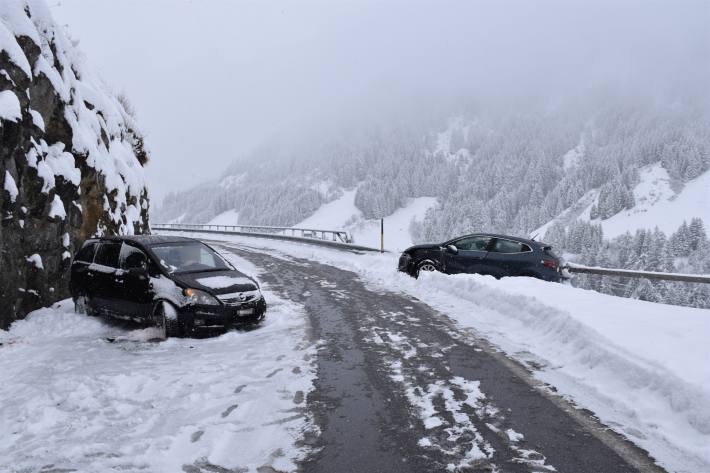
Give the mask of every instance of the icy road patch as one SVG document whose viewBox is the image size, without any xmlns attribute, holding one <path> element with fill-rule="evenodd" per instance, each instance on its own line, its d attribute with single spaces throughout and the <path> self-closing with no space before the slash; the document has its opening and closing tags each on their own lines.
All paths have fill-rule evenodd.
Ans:
<svg viewBox="0 0 710 473">
<path fill-rule="evenodd" d="M 301 306 L 285 301 L 265 288 L 269 309 L 262 327 L 248 331 L 233 331 L 212 339 L 170 339 L 164 342 L 148 342 L 154 335 L 150 329 L 129 330 L 109 325 L 103 320 L 73 313 L 72 301 L 63 301 L 53 307 L 33 312 L 26 320 L 16 322 L 9 331 L 0 331 L 0 371 L 4 376 L 0 388 L 0 471 L 37 471 L 49 464 L 54 471 L 106 472 L 111 470 L 160 472 L 253 471 L 265 465 L 280 471 L 294 471 L 296 461 L 307 453 L 296 441 L 315 429 L 305 408 L 305 396 L 313 388 L 315 348 L 306 341 L 306 323 Z M 245 269 L 245 265 L 232 258 L 232 262 Z"/>
</svg>

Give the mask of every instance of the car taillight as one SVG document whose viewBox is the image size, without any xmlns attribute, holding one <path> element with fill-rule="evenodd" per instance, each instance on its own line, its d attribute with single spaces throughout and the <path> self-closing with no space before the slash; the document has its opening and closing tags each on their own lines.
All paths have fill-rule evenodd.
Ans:
<svg viewBox="0 0 710 473">
<path fill-rule="evenodd" d="M 548 259 L 544 259 L 540 262 L 546 267 L 556 271 L 558 268 L 558 263 L 556 260 Z"/>
</svg>

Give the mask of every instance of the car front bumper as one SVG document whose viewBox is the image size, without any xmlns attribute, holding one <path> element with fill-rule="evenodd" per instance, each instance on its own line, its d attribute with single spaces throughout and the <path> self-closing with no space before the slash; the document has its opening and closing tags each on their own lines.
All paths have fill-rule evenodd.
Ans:
<svg viewBox="0 0 710 473">
<path fill-rule="evenodd" d="M 410 255 L 406 253 L 404 253 L 400 256 L 398 264 L 398 270 L 402 272 L 410 273 L 411 271 L 412 259 Z"/>
<path fill-rule="evenodd" d="M 259 322 L 265 317 L 266 309 L 266 303 L 263 297 L 257 300 L 236 304 L 206 305 L 194 305 L 185 307 L 180 311 L 179 320 L 184 330 L 187 334 L 205 330 L 209 330 L 228 329 L 234 327 L 249 325 Z"/>
</svg>

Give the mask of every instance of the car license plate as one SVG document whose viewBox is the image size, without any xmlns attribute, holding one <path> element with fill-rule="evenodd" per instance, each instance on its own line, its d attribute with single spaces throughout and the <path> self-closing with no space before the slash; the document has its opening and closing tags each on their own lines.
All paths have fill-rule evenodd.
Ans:
<svg viewBox="0 0 710 473">
<path fill-rule="evenodd" d="M 237 315 L 239 316 L 243 316 L 252 315 L 254 312 L 254 308 L 249 308 L 247 309 L 242 309 L 237 311 Z"/>
</svg>

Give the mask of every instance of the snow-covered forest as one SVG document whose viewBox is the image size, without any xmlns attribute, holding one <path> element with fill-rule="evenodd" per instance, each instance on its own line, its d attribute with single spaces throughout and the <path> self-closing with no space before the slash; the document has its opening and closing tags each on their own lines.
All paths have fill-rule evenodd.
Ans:
<svg viewBox="0 0 710 473">
<path fill-rule="evenodd" d="M 422 222 L 413 223 L 411 232 L 415 241 L 442 241 L 456 235 L 480 231 L 536 236 L 553 242 L 559 252 L 578 262 L 635 269 L 710 272 L 702 220 L 693 220 L 693 245 L 677 244 L 688 231 L 682 228 L 672 235 L 654 229 L 656 223 L 648 220 L 639 234 L 605 238 L 600 223 L 635 205 L 634 189 L 641 181 L 640 172 L 656 165 L 667 174 L 670 188 L 679 191 L 710 168 L 710 116 L 705 105 L 686 97 L 652 101 L 645 97 L 606 89 L 585 99 L 528 104 L 524 109 L 488 103 L 470 103 L 428 119 L 399 119 L 387 125 L 370 123 L 289 140 L 276 138 L 229 166 L 222 179 L 168 196 L 157 213 L 156 221 L 206 222 L 224 211 L 235 209 L 242 224 L 293 225 L 309 216 L 324 203 L 335 199 L 343 189 L 357 188 L 355 203 L 365 217 L 374 218 L 390 215 L 411 197 L 434 196 L 439 201 Z M 651 300 L 704 307 L 710 305 L 710 293 L 702 286 L 681 290 L 674 284 L 606 280 L 602 285 L 599 277 L 576 277 L 576 284 L 610 293 Z M 687 214 L 688 224 L 697 215 Z M 633 249 L 629 254 L 618 248 Z"/>
</svg>

